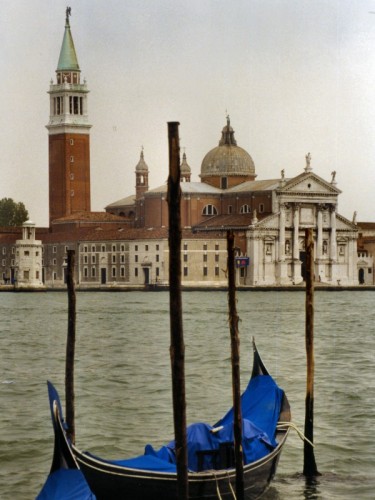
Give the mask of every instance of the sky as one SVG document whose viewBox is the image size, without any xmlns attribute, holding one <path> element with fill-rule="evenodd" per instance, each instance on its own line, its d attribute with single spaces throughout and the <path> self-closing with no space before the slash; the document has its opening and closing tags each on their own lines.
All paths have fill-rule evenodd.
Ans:
<svg viewBox="0 0 375 500">
<path fill-rule="evenodd" d="M 167 121 L 179 121 L 181 154 L 185 150 L 192 173 L 192 181 L 198 182 L 201 164 L 206 152 L 217 146 L 228 113 L 239 146 L 247 150 L 254 160 L 258 180 L 278 178 L 283 169 L 287 178 L 300 174 L 305 166 L 305 154 L 311 152 L 313 172 L 330 182 L 332 171 L 336 171 L 337 186 L 340 190 L 338 212 L 351 221 L 355 210 L 359 221 L 375 221 L 375 0 L 141 0 L 0 0 L 1 92 L 0 131 L 0 198 L 9 197 L 24 203 L 31 219 L 39 226 L 48 226 L 48 156 L 49 82 L 54 79 L 64 32 L 66 6 L 71 6 L 70 24 L 82 76 L 88 83 L 91 160 L 91 209 L 100 212 L 107 205 L 135 192 L 135 169 L 142 147 L 149 170 L 149 188 L 165 184 L 168 174 L 168 152 Z"/>
</svg>

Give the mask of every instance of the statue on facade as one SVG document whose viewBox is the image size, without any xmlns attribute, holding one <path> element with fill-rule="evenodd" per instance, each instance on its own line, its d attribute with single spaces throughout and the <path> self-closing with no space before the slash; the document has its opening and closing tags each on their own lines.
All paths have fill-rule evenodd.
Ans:
<svg viewBox="0 0 375 500">
<path fill-rule="evenodd" d="M 307 171 L 311 169 L 311 156 L 310 151 L 305 157 L 306 161 L 306 165 L 305 170 Z"/>
<path fill-rule="evenodd" d="M 356 224 L 357 215 L 357 211 L 354 211 L 353 215 L 353 219 L 352 220 L 353 224 Z"/>
<path fill-rule="evenodd" d="M 283 168 L 281 171 L 281 180 L 284 181 L 285 179 L 285 171 Z"/>
<path fill-rule="evenodd" d="M 331 174 L 332 176 L 331 183 L 334 183 L 335 182 L 336 172 L 337 171 L 332 171 Z"/>
</svg>

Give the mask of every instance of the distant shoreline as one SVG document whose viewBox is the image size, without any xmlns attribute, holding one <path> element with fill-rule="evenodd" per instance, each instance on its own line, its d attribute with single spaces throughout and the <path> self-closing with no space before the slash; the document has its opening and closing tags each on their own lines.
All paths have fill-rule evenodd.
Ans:
<svg viewBox="0 0 375 500">
<path fill-rule="evenodd" d="M 77 284 L 75 292 L 159 292 L 168 291 L 168 286 L 161 285 L 125 286 L 81 287 Z M 256 292 L 270 292 L 274 291 L 287 292 L 301 292 L 305 291 L 305 285 L 283 286 L 242 286 L 237 286 L 237 291 Z M 359 291 L 375 291 L 375 285 L 342 286 L 334 285 L 327 285 L 315 284 L 315 291 L 333 292 L 350 291 L 358 292 Z M 26 288 L 16 288 L 12 285 L 0 285 L 0 292 L 17 293 L 35 293 L 58 292 L 67 292 L 66 287 Z M 227 291 L 227 287 L 222 286 L 216 287 L 204 286 L 206 287 L 194 286 L 186 287 L 182 286 L 182 292 L 195 292 L 199 291 L 204 292 Z"/>
</svg>

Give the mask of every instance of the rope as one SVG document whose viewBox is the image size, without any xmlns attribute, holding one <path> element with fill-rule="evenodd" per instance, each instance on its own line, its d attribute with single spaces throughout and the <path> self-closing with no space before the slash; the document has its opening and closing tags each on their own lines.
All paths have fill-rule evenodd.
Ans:
<svg viewBox="0 0 375 500">
<path fill-rule="evenodd" d="M 214 471 L 212 472 L 216 482 L 217 499 L 222 500 L 222 497 L 220 492 L 219 485 L 216 474 Z M 230 481 L 230 477 L 228 471 L 227 472 L 228 480 L 230 489 L 234 500 L 237 500 L 236 496 Z"/>
<path fill-rule="evenodd" d="M 310 444 L 314 449 L 314 445 L 293 422 L 279 422 L 277 425 L 277 429 L 281 430 L 285 430 L 288 428 L 294 429 L 295 430 L 302 441 L 305 441 Z"/>
<path fill-rule="evenodd" d="M 221 494 L 220 493 L 218 481 L 216 475 L 214 471 L 212 472 L 215 479 L 216 484 L 217 498 L 220 500 L 222 500 Z"/>
<path fill-rule="evenodd" d="M 234 499 L 235 500 L 237 500 L 236 497 L 235 493 L 231 484 L 229 474 L 227 470 L 227 474 L 229 482 L 229 486 Z"/>
</svg>

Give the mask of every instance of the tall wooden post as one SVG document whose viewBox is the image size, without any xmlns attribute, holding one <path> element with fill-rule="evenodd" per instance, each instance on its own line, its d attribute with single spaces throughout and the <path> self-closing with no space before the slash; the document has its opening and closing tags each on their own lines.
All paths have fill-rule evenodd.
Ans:
<svg viewBox="0 0 375 500">
<path fill-rule="evenodd" d="M 66 421 L 68 428 L 68 433 L 73 445 L 75 442 L 75 413 L 74 402 L 75 398 L 74 389 L 74 364 L 75 348 L 76 326 L 76 299 L 74 278 L 75 256 L 75 250 L 67 250 L 67 259 L 68 263 L 67 268 L 68 311 L 68 327 L 66 351 L 65 382 L 66 414 Z"/>
<path fill-rule="evenodd" d="M 242 422 L 241 401 L 240 378 L 240 345 L 238 327 L 239 319 L 236 308 L 235 262 L 234 249 L 234 235 L 232 231 L 227 231 L 227 258 L 228 280 L 228 295 L 229 317 L 231 344 L 232 385 L 233 399 L 233 411 L 234 419 L 233 423 L 234 429 L 235 456 L 236 470 L 236 496 L 237 500 L 244 500 L 244 480 L 243 461 L 242 438 Z"/>
<path fill-rule="evenodd" d="M 305 339 L 307 362 L 307 380 L 305 406 L 305 420 L 304 435 L 313 443 L 314 400 L 314 307 L 314 253 L 313 230 L 310 228 L 305 230 L 306 267 L 306 293 L 305 308 L 306 312 L 305 333 Z M 315 459 L 313 447 L 306 441 L 304 441 L 304 463 L 303 474 L 307 477 L 312 477 L 319 475 Z"/>
<path fill-rule="evenodd" d="M 169 286 L 170 308 L 170 336 L 171 340 L 170 351 L 172 374 L 173 407 L 177 468 L 177 496 L 179 500 L 188 500 L 188 477 L 187 454 L 186 421 L 185 370 L 184 366 L 185 356 L 185 350 L 183 334 L 182 315 L 181 280 L 181 225 L 180 202 L 181 197 L 180 178 L 180 167 L 178 122 L 168 122 L 169 153 L 168 201 L 169 211 Z"/>
</svg>

